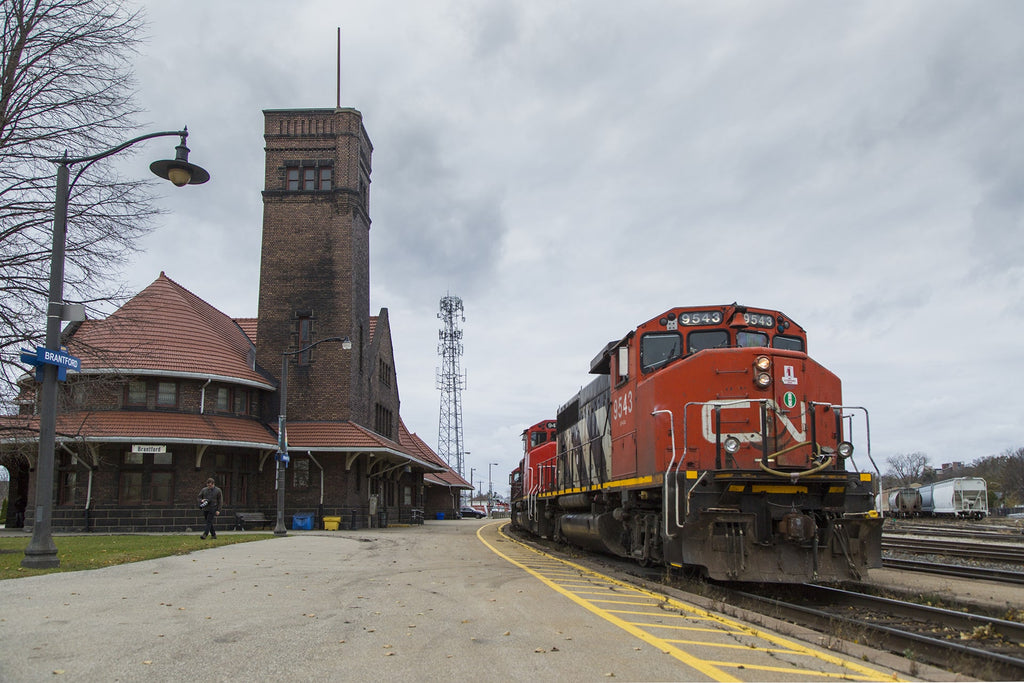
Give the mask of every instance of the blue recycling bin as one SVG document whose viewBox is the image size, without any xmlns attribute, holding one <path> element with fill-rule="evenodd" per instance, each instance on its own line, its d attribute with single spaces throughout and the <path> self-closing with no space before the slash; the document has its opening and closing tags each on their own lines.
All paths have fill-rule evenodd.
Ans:
<svg viewBox="0 0 1024 683">
<path fill-rule="evenodd" d="M 292 530 L 312 530 L 314 513 L 310 512 L 308 513 L 295 513 L 292 518 Z"/>
<path fill-rule="evenodd" d="M 439 520 L 444 520 L 445 518 L 445 513 L 443 512 L 437 512 L 436 515 L 436 519 Z"/>
</svg>

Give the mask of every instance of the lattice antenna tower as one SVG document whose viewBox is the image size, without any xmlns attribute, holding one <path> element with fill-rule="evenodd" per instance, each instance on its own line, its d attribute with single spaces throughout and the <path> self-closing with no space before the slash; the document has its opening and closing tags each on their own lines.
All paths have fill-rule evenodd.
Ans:
<svg viewBox="0 0 1024 683">
<path fill-rule="evenodd" d="M 448 294 L 440 300 L 440 311 L 437 317 L 442 321 L 442 327 L 439 331 L 438 352 L 442 359 L 442 364 L 437 374 L 437 388 L 441 391 L 438 445 L 438 453 L 460 476 L 464 476 L 464 454 L 461 392 L 466 386 L 466 376 L 460 369 L 460 358 L 463 353 L 462 337 L 463 333 L 459 325 L 465 321 L 463 303 L 459 297 Z"/>
</svg>

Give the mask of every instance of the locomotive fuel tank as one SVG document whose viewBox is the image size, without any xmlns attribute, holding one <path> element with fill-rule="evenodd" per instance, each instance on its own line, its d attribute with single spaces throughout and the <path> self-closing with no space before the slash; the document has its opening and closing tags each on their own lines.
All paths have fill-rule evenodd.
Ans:
<svg viewBox="0 0 1024 683">
<path fill-rule="evenodd" d="M 622 556 L 627 554 L 619 539 L 622 534 L 622 525 L 612 512 L 597 514 L 573 512 L 560 516 L 560 531 L 562 536 L 571 543 L 582 548 L 599 552 Z"/>
</svg>

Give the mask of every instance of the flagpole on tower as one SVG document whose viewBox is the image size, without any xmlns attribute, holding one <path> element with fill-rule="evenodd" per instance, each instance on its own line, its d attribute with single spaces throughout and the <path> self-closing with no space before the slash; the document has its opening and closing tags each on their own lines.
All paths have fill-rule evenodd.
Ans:
<svg viewBox="0 0 1024 683">
<path fill-rule="evenodd" d="M 341 31 L 340 26 L 337 29 L 337 99 L 336 108 L 340 109 L 340 86 L 341 76 L 340 72 L 341 54 Z"/>
</svg>

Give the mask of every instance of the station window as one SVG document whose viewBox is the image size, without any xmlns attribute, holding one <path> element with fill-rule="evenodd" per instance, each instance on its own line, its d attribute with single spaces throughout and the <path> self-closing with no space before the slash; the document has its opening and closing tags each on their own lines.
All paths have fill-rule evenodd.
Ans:
<svg viewBox="0 0 1024 683">
<path fill-rule="evenodd" d="M 307 459 L 297 459 L 292 462 L 293 476 L 293 487 L 297 489 L 305 489 L 309 487 L 310 481 L 310 461 Z"/>
<path fill-rule="evenodd" d="M 288 191 L 330 191 L 333 186 L 333 167 L 329 165 L 322 165 L 318 164 L 309 166 L 286 166 L 286 177 L 285 186 Z"/>
<path fill-rule="evenodd" d="M 238 415 L 244 415 L 248 414 L 249 406 L 249 391 L 235 388 L 233 392 L 233 410 L 232 412 Z"/>
<path fill-rule="evenodd" d="M 75 502 L 75 497 L 78 479 L 77 474 L 77 469 L 75 464 L 76 458 L 71 454 L 65 451 L 58 451 L 56 459 L 58 487 L 57 505 L 73 505 Z"/>
<path fill-rule="evenodd" d="M 375 410 L 374 431 L 383 436 L 392 439 L 393 431 L 392 425 L 393 421 L 393 414 L 391 410 L 379 404 L 375 404 Z"/>
<path fill-rule="evenodd" d="M 119 480 L 119 504 L 126 505 L 157 504 L 164 505 L 173 503 L 174 482 L 173 455 L 169 453 L 144 454 L 127 452 L 123 456 Z"/>
<path fill-rule="evenodd" d="M 312 319 L 308 316 L 301 316 L 298 320 L 298 345 L 299 349 L 303 349 L 312 343 Z M 310 362 L 310 349 L 298 354 L 297 361 L 299 365 L 308 365 Z"/>
<path fill-rule="evenodd" d="M 177 382 L 159 381 L 157 387 L 157 406 L 166 408 L 171 407 L 176 407 L 178 402 L 177 393 Z"/>
<path fill-rule="evenodd" d="M 147 383 L 143 380 L 130 380 L 127 384 L 125 392 L 125 405 L 133 407 L 145 407 L 147 403 Z"/>
<path fill-rule="evenodd" d="M 214 405 L 217 412 L 229 412 L 230 408 L 230 391 L 228 387 L 219 387 L 216 389 Z"/>
</svg>

